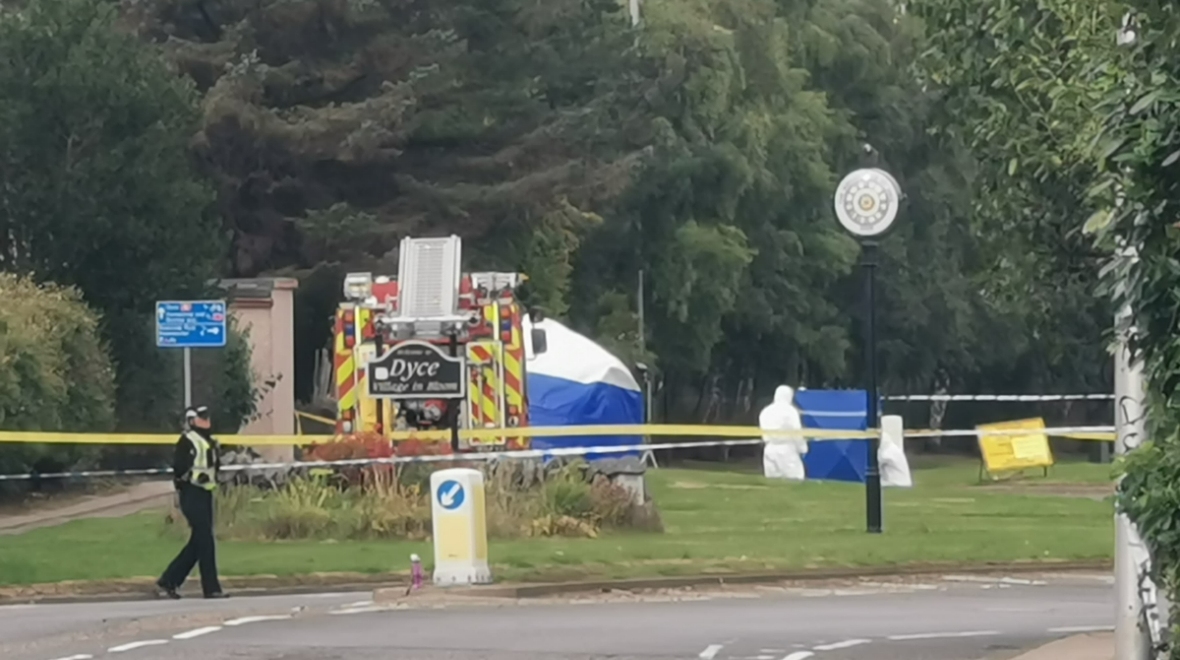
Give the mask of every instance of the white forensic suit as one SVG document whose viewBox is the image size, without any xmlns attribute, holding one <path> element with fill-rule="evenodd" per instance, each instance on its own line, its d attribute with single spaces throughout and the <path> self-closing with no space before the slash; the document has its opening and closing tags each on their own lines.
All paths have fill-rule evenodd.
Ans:
<svg viewBox="0 0 1180 660">
<path fill-rule="evenodd" d="M 800 436 L 782 437 L 763 435 L 764 444 L 763 463 L 764 477 L 805 481 L 806 475 L 802 457 L 808 452 L 808 445 L 806 439 Z M 763 431 L 774 430 L 799 430 L 803 428 L 800 414 L 793 402 L 795 389 L 786 385 L 777 387 L 773 402 L 762 410 L 759 416 L 759 426 Z"/>
</svg>

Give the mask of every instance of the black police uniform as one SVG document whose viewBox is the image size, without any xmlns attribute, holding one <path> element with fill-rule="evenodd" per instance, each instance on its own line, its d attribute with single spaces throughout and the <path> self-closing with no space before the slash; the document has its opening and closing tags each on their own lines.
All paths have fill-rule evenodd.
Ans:
<svg viewBox="0 0 1180 660">
<path fill-rule="evenodd" d="M 199 564 L 202 590 L 206 598 L 225 598 L 218 577 L 214 534 L 213 499 L 217 471 L 220 467 L 217 444 L 208 430 L 193 427 L 181 436 L 176 446 L 173 464 L 174 481 L 178 491 L 180 508 L 191 529 L 190 540 L 170 564 L 157 582 L 157 586 L 169 597 L 178 598 L 177 591 L 185 581 L 194 567 Z M 206 454 L 203 461 L 198 460 L 198 447 L 203 444 Z M 196 434 L 198 438 L 190 438 L 188 434 Z"/>
</svg>

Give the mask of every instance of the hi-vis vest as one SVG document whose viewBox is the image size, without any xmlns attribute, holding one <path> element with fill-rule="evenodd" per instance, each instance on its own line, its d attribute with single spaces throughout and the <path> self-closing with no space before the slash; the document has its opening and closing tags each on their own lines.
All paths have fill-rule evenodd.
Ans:
<svg viewBox="0 0 1180 660">
<path fill-rule="evenodd" d="M 185 432 L 185 436 L 193 445 L 195 452 L 192 467 L 189 471 L 187 481 L 193 485 L 211 491 L 216 490 L 217 486 L 215 469 L 209 463 L 208 457 L 211 450 L 211 444 L 199 434 L 191 430 Z"/>
</svg>

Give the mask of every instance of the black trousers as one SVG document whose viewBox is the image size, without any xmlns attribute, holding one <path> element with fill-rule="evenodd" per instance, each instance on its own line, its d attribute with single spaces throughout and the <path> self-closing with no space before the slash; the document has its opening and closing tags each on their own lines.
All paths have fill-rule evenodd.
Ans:
<svg viewBox="0 0 1180 660">
<path fill-rule="evenodd" d="M 221 586 L 218 578 L 213 523 L 213 493 L 184 483 L 179 490 L 180 507 L 191 529 L 191 535 L 188 542 L 167 568 L 159 580 L 161 586 L 178 589 L 182 586 L 194 567 L 199 564 L 202 589 L 205 595 L 221 592 Z"/>
</svg>

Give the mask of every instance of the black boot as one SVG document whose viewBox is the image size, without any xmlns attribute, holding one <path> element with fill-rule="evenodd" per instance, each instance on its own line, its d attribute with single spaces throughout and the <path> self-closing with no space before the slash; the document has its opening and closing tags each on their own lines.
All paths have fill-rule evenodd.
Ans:
<svg viewBox="0 0 1180 660">
<path fill-rule="evenodd" d="M 161 599 L 165 598 L 169 599 L 178 600 L 182 597 L 178 593 L 175 588 L 167 586 L 160 582 L 157 582 L 155 592 L 156 597 Z"/>
</svg>

